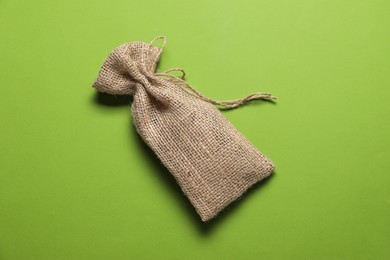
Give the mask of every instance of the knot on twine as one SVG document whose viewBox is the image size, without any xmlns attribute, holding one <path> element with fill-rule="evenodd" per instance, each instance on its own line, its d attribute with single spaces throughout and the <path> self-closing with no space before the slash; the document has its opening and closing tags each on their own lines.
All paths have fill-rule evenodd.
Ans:
<svg viewBox="0 0 390 260">
<path fill-rule="evenodd" d="M 153 91 L 153 86 L 149 82 L 157 77 L 163 77 L 174 83 L 188 93 L 202 100 L 227 109 L 232 109 L 243 105 L 253 100 L 273 100 L 277 98 L 266 92 L 255 92 L 245 97 L 240 99 L 220 101 L 212 99 L 200 93 L 184 80 L 186 73 L 182 68 L 172 68 L 162 72 L 155 72 L 156 66 L 159 60 L 161 54 L 166 45 L 166 36 L 158 36 L 149 43 L 139 42 L 133 42 L 124 44 L 115 49 L 109 56 L 103 65 L 96 80 L 93 85 L 98 91 L 116 95 L 133 95 L 138 87 L 141 85 L 145 87 L 146 91 L 155 96 L 159 99 L 163 99 L 157 92 Z M 161 47 L 157 47 L 154 43 L 161 39 L 163 43 Z M 180 77 L 170 73 L 176 71 L 182 72 Z"/>
</svg>

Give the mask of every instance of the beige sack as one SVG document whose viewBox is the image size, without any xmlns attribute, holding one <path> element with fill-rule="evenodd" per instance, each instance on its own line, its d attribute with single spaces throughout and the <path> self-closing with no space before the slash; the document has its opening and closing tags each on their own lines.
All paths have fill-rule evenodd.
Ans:
<svg viewBox="0 0 390 260">
<path fill-rule="evenodd" d="M 93 86 L 99 91 L 115 95 L 134 95 L 131 107 L 133 121 L 138 133 L 154 152 L 175 178 L 183 191 L 189 199 L 204 222 L 214 217 L 229 204 L 238 198 L 252 185 L 270 175 L 274 168 L 274 164 L 254 147 L 221 113 L 214 105 L 221 106 L 225 108 L 234 108 L 254 99 L 273 99 L 269 93 L 255 93 L 243 99 L 227 101 L 215 101 L 204 96 L 195 90 L 183 80 L 167 73 L 174 70 L 185 72 L 180 69 L 172 69 L 163 73 L 156 73 L 155 69 L 165 44 L 165 37 L 159 36 L 150 43 L 140 42 L 133 42 L 124 44 L 115 49 L 105 61 Z M 153 45 L 154 41 L 163 38 L 164 44 L 161 48 Z"/>
</svg>

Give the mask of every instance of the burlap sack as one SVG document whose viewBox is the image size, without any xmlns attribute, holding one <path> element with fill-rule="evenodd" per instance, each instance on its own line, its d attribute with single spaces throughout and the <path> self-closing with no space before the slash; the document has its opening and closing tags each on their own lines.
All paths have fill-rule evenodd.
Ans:
<svg viewBox="0 0 390 260">
<path fill-rule="evenodd" d="M 173 70 L 179 70 L 185 72 L 180 69 L 172 69 L 164 73 L 156 73 L 155 69 L 165 44 L 165 37 L 159 36 L 150 43 L 140 42 L 133 42 L 124 44 L 113 50 L 104 63 L 96 80 L 93 85 L 98 91 L 116 95 L 134 95 L 133 102 L 131 106 L 133 121 L 138 133 L 154 152 L 175 178 L 183 191 L 189 199 L 204 222 L 215 216 L 230 203 L 242 195 L 249 187 L 271 174 L 274 168 L 274 164 L 254 147 L 221 113 L 214 105 L 218 105 L 227 108 L 234 108 L 254 99 L 273 98 L 269 93 L 255 93 L 243 99 L 227 101 L 215 101 L 202 95 L 187 84 L 184 80 L 167 73 Z M 164 44 L 161 48 L 152 44 L 158 39 L 164 39 Z"/>
</svg>

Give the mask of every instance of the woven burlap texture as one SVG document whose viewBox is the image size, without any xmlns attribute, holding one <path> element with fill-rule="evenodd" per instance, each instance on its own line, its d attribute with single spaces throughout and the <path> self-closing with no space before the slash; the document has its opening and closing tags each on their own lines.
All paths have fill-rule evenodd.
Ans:
<svg viewBox="0 0 390 260">
<path fill-rule="evenodd" d="M 165 37 L 158 37 L 150 43 L 140 42 L 132 42 L 121 45 L 111 52 L 101 68 L 98 76 L 93 85 L 98 91 L 115 95 L 133 95 L 133 101 L 131 105 L 131 112 L 134 124 L 138 133 L 175 178 L 182 190 L 189 199 L 203 221 L 208 221 L 214 217 L 229 204 L 237 199 L 251 186 L 270 175 L 274 168 L 274 164 L 255 147 L 229 122 L 215 106 L 215 104 L 230 108 L 238 106 L 252 99 L 258 99 L 252 95 L 245 99 L 221 102 L 206 98 L 198 92 L 188 91 L 188 85 L 174 76 L 170 77 L 167 73 L 156 73 L 155 70 L 165 44 Z M 153 44 L 156 39 L 164 39 L 164 44 L 161 48 Z M 263 98 L 271 97 L 266 94 Z"/>
</svg>

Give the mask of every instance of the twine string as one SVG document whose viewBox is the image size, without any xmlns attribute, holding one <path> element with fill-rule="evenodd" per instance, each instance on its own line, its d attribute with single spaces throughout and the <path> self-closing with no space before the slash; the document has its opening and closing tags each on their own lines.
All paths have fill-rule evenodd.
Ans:
<svg viewBox="0 0 390 260">
<path fill-rule="evenodd" d="M 212 99 L 202 94 L 185 81 L 184 79 L 186 75 L 185 71 L 181 68 L 172 68 L 165 71 L 159 73 L 155 73 L 156 76 L 166 77 L 170 78 L 171 81 L 175 83 L 184 90 L 190 94 L 205 101 L 215 105 L 221 106 L 227 109 L 233 109 L 241 106 L 251 101 L 256 100 L 274 100 L 277 98 L 270 93 L 264 92 L 255 92 L 243 98 L 239 99 L 220 101 Z M 152 40 L 150 44 L 153 45 L 157 40 L 162 39 L 164 44 L 160 47 L 160 54 L 166 45 L 166 36 L 159 36 Z M 182 75 L 179 77 L 170 73 L 175 71 L 179 71 Z"/>
</svg>

